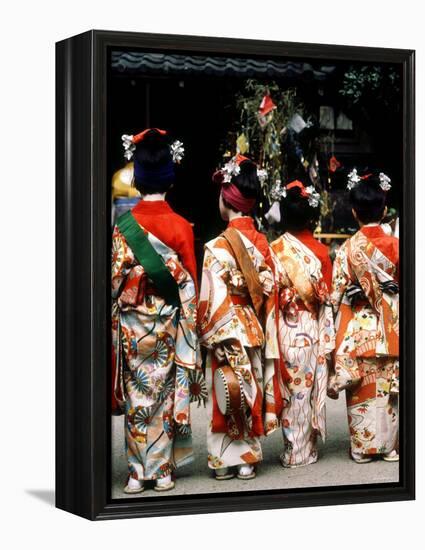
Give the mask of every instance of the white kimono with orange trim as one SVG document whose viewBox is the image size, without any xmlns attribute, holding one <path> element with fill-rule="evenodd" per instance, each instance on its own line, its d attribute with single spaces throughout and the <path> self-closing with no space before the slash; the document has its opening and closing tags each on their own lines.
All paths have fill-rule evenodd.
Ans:
<svg viewBox="0 0 425 550">
<path fill-rule="evenodd" d="M 264 294 L 262 320 L 258 318 L 250 302 L 247 286 L 226 239 L 220 236 L 206 244 L 199 304 L 199 325 L 201 345 L 207 347 L 206 372 L 205 376 L 209 392 L 207 411 L 209 419 L 207 436 L 208 450 L 208 466 L 213 469 L 228 467 L 244 464 L 256 464 L 262 460 L 260 436 L 272 432 L 277 426 L 277 417 L 274 411 L 274 360 L 278 358 L 274 318 L 273 271 L 267 264 L 264 256 L 234 223 L 259 275 Z M 225 345 L 228 364 L 239 371 L 242 376 L 246 407 L 242 424 L 235 421 L 232 416 L 223 416 L 218 409 L 214 393 L 213 376 L 218 364 L 213 348 L 219 345 Z M 267 248 L 267 242 L 262 234 L 257 234 L 263 239 Z"/>
<path fill-rule="evenodd" d="M 368 455 L 376 455 L 389 453 L 398 448 L 399 340 L 399 292 L 389 292 L 380 288 L 389 283 L 396 283 L 399 258 L 398 239 L 386 235 L 380 225 L 366 225 L 342 245 L 337 253 L 334 264 L 332 301 L 337 315 L 336 320 L 337 334 L 335 356 L 335 375 L 332 379 L 332 387 L 337 390 L 346 390 L 348 418 L 352 452 Z M 348 296 L 353 285 L 359 285 L 363 291 L 362 297 L 352 304 Z"/>
<path fill-rule="evenodd" d="M 307 465 L 317 461 L 317 434 L 325 440 L 326 430 L 326 417 L 325 404 L 328 378 L 327 359 L 334 348 L 335 336 L 332 310 L 329 300 L 329 290 L 323 279 L 321 262 L 312 251 L 293 235 L 287 232 L 270 245 L 276 257 L 280 291 L 278 325 L 278 336 L 280 349 L 289 376 L 283 386 L 283 398 L 282 427 L 285 447 L 281 457 L 282 465 L 290 467 Z"/>
</svg>

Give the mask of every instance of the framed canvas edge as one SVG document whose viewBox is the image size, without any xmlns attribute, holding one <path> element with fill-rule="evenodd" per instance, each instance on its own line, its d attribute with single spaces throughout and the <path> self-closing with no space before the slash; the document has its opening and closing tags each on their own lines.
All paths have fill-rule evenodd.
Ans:
<svg viewBox="0 0 425 550">
<path fill-rule="evenodd" d="M 414 300 L 414 149 L 415 141 L 414 118 L 414 50 L 400 50 L 351 46 L 340 46 L 138 33 L 89 31 L 80 35 L 57 43 L 56 132 L 56 281 L 56 419 L 56 507 L 90 519 L 105 519 L 235 511 L 406 500 L 415 499 L 414 383 Z M 408 335 L 404 324 L 402 359 L 409 372 L 402 372 L 402 459 L 400 463 L 400 483 L 396 485 L 327 487 L 322 489 L 272 492 L 240 493 L 235 496 L 201 495 L 132 501 L 109 500 L 105 454 L 109 452 L 107 431 L 110 423 L 106 415 L 107 384 L 105 380 L 106 346 L 100 344 L 105 337 L 108 301 L 105 256 L 106 239 L 105 222 L 108 218 L 105 187 L 106 123 L 106 70 L 107 50 L 112 47 L 150 47 L 167 51 L 177 48 L 200 53 L 257 54 L 323 58 L 360 60 L 403 63 L 404 137 L 404 180 L 407 185 L 403 192 L 401 248 L 402 252 L 403 316 L 410 322 Z M 75 107 L 77 102 L 89 116 L 87 120 L 78 122 Z M 81 320 L 89 332 L 75 351 L 82 333 Z M 83 212 L 78 208 L 78 200 L 85 200 Z M 84 244 L 85 230 L 91 237 Z M 81 143 L 86 143 L 86 150 L 81 149 Z M 85 290 L 80 296 L 78 288 Z"/>
</svg>

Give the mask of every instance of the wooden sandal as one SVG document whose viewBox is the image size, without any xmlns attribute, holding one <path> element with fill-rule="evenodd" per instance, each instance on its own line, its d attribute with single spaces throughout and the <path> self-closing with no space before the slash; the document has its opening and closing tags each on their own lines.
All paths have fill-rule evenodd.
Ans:
<svg viewBox="0 0 425 550">
<path fill-rule="evenodd" d="M 235 474 L 231 471 L 227 471 L 227 472 L 222 474 L 218 474 L 216 469 L 215 475 L 215 479 L 218 480 L 227 480 L 231 479 L 235 477 Z"/>
<path fill-rule="evenodd" d="M 175 482 L 173 481 L 166 485 L 159 485 L 155 484 L 154 489 L 155 491 L 159 492 L 163 492 L 171 490 L 175 487 Z"/>
<path fill-rule="evenodd" d="M 130 488 L 127 484 L 122 491 L 126 494 L 135 494 L 142 493 L 145 489 L 144 485 L 143 485 L 139 488 Z"/>
</svg>

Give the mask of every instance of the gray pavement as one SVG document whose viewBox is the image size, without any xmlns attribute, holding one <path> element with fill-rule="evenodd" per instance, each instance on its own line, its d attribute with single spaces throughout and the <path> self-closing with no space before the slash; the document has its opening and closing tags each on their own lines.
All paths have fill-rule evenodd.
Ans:
<svg viewBox="0 0 425 550">
<path fill-rule="evenodd" d="M 216 481 L 207 465 L 206 454 L 206 409 L 192 405 L 192 424 L 195 459 L 193 463 L 177 470 L 176 488 L 168 493 L 158 493 L 149 489 L 140 494 L 130 496 L 137 498 L 147 498 L 168 495 L 180 495 L 252 490 L 263 490 L 285 488 L 295 488 L 397 482 L 399 474 L 398 463 L 389 463 L 379 460 L 361 466 L 353 462 L 348 456 L 349 440 L 345 404 L 345 397 L 342 393 L 337 401 L 327 400 L 327 415 L 328 437 L 325 444 L 320 444 L 319 453 L 319 460 L 316 464 L 294 469 L 283 469 L 278 460 L 283 443 L 280 429 L 268 437 L 263 439 L 263 461 L 257 470 L 257 476 L 254 480 L 244 481 L 236 478 L 226 481 Z M 112 498 L 129 498 L 122 490 L 126 481 L 127 470 L 124 446 L 123 417 L 112 417 Z"/>
</svg>

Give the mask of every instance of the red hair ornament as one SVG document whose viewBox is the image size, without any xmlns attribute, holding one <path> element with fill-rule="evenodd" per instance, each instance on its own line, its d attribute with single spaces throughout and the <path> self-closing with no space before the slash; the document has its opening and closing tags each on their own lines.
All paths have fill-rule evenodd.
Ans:
<svg viewBox="0 0 425 550">
<path fill-rule="evenodd" d="M 313 185 L 305 187 L 301 181 L 295 180 L 286 186 L 286 191 L 291 189 L 297 187 L 301 189 L 301 196 L 307 199 L 310 206 L 315 208 L 319 206 L 320 202 L 320 195 L 315 189 Z"/>
</svg>

